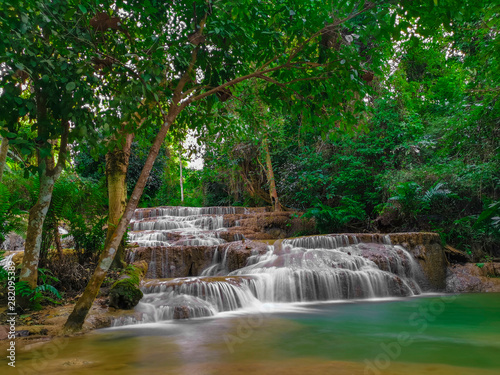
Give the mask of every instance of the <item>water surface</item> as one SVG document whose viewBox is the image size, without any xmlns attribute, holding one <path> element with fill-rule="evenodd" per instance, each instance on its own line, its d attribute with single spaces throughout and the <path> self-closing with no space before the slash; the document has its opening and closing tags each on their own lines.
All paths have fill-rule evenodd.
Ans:
<svg viewBox="0 0 500 375">
<path fill-rule="evenodd" d="M 259 311 L 244 311 L 219 314 L 216 318 L 154 323 L 99 330 L 87 335 L 31 347 L 27 352 L 18 353 L 17 368 L 21 373 L 66 374 L 256 374 L 418 374 L 500 374 L 500 294 L 465 294 L 456 296 L 428 295 L 406 298 L 314 304 L 263 304 Z"/>
</svg>

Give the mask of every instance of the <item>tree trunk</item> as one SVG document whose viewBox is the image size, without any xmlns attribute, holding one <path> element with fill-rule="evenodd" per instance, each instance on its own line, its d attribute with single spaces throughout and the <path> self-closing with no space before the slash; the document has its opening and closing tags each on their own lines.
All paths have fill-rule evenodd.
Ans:
<svg viewBox="0 0 500 375">
<path fill-rule="evenodd" d="M 43 225 L 52 199 L 52 195 L 55 183 L 59 177 L 65 164 L 69 131 L 69 121 L 63 121 L 62 126 L 63 130 L 60 145 L 58 163 L 54 167 L 54 159 L 53 155 L 42 157 L 38 154 L 40 183 L 38 199 L 35 205 L 30 209 L 24 255 L 19 281 L 25 281 L 33 290 L 37 285 L 38 268 L 41 246 Z M 44 106 L 43 101 L 41 110 L 43 116 Z M 26 301 L 20 300 L 21 305 L 25 305 Z M 42 116 L 40 118 L 44 119 L 46 117 Z"/>
<path fill-rule="evenodd" d="M 3 138 L 1 139 L 0 150 L 0 183 L 2 182 L 4 170 L 5 168 L 8 149 L 9 140 L 7 138 Z"/>
<path fill-rule="evenodd" d="M 59 229 L 57 222 L 53 229 L 54 231 L 54 239 L 56 246 L 57 251 L 60 259 L 62 260 L 64 256 Z"/>
<path fill-rule="evenodd" d="M 181 204 L 183 204 L 184 200 L 183 181 L 183 174 L 182 157 L 182 153 L 180 150 L 179 155 L 179 161 L 180 179 L 180 184 L 181 200 Z"/>
<path fill-rule="evenodd" d="M 45 161 L 41 172 L 39 194 L 36 204 L 30 209 L 24 255 L 19 281 L 25 281 L 32 289 L 37 286 L 38 266 L 40 255 L 40 251 L 42 239 L 42 231 L 47 212 L 50 205 L 55 182 L 58 176 L 48 175 Z"/>
<path fill-rule="evenodd" d="M 268 144 L 267 135 L 263 142 L 264 149 L 266 156 L 267 177 L 269 184 L 269 192 L 271 199 L 274 211 L 282 211 L 282 208 L 278 198 L 278 194 L 277 194 L 275 181 L 273 169 Z"/>
<path fill-rule="evenodd" d="M 97 266 L 84 292 L 77 302 L 64 327 L 64 331 L 76 331 L 80 330 L 97 294 L 109 268 L 112 263 L 119 245 L 134 213 L 145 187 L 148 178 L 156 158 L 160 150 L 161 145 L 165 138 L 170 126 L 176 118 L 179 111 L 178 107 L 171 107 L 171 110 L 166 120 L 155 138 L 147 159 L 124 212 L 111 238 L 107 243 L 101 255 Z"/>
<path fill-rule="evenodd" d="M 109 205 L 108 226 L 106 244 L 111 240 L 112 235 L 122 216 L 126 206 L 127 194 L 126 176 L 128 168 L 132 141 L 135 136 L 132 134 L 126 134 L 125 142 L 121 148 L 118 147 L 106 154 L 106 173 L 108 185 L 108 195 Z M 119 245 L 112 267 L 120 269 L 126 267 L 125 256 L 125 247 L 123 241 Z"/>
</svg>

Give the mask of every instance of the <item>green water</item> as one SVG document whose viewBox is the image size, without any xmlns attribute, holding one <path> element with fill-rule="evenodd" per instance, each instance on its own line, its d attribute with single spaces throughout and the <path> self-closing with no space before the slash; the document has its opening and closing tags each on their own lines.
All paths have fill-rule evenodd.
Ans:
<svg viewBox="0 0 500 375">
<path fill-rule="evenodd" d="M 65 341 L 36 346 L 17 356 L 17 368 L 29 373 L 57 374 L 188 374 L 446 374 L 500 374 L 500 294 L 468 294 L 455 296 L 424 296 L 406 299 L 301 305 L 292 311 L 280 311 L 280 306 L 264 305 L 255 313 L 228 314 L 217 318 L 182 321 L 101 330 Z M 52 345 L 52 349 L 47 351 L 47 345 Z"/>
<path fill-rule="evenodd" d="M 403 301 L 347 304 L 316 307 L 316 314 L 294 315 L 288 317 L 301 325 L 295 332 L 284 332 L 279 339 L 279 346 L 286 356 L 307 355 L 320 356 L 324 358 L 357 361 L 374 361 L 380 356 L 379 360 L 389 358 L 404 362 L 439 363 L 458 366 L 499 369 L 500 374 L 500 295 L 471 294 L 467 295 L 426 298 L 416 298 Z"/>
</svg>

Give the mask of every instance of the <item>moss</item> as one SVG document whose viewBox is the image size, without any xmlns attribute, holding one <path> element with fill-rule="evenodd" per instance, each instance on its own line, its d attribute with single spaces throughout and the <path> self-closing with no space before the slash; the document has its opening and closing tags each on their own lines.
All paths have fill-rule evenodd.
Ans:
<svg viewBox="0 0 500 375">
<path fill-rule="evenodd" d="M 137 305 L 137 304 L 143 296 L 143 294 L 139 287 L 140 280 L 144 270 L 133 265 L 129 265 L 124 271 L 122 278 L 117 281 L 113 284 L 109 293 L 109 306 L 121 309 L 131 309 Z"/>
<path fill-rule="evenodd" d="M 131 309 L 136 306 L 139 301 L 143 296 L 142 292 L 134 282 L 130 279 L 123 279 L 116 282 L 113 286 L 109 294 L 110 301 L 109 304 L 112 308 L 113 307 L 120 309 Z"/>
</svg>

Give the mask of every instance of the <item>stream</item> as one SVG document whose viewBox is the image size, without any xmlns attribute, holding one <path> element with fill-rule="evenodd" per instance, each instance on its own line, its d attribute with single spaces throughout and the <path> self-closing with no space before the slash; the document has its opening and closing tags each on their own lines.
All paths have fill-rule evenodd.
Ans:
<svg viewBox="0 0 500 375">
<path fill-rule="evenodd" d="M 288 374 L 500 374 L 500 294 L 427 295 L 421 296 L 319 303 L 263 304 L 258 311 L 243 310 L 219 314 L 215 317 L 166 321 L 97 330 L 83 336 L 35 346 L 27 352 L 18 354 L 17 366 L 26 373 L 65 374 Z"/>
<path fill-rule="evenodd" d="M 36 343 L 19 352 L 16 364 L 20 374 L 208 374 L 373 374 L 486 374 L 500 374 L 500 295 L 495 293 L 450 295 L 429 293 L 425 286 L 425 277 L 418 263 L 404 247 L 392 244 L 388 235 L 380 242 L 360 242 L 356 236 L 340 235 L 314 236 L 280 240 L 250 251 L 249 242 L 239 241 L 240 252 L 234 252 L 224 238 L 224 214 L 235 214 L 235 208 L 197 208 L 166 207 L 136 211 L 128 240 L 142 247 L 129 252 L 130 260 L 142 253 L 149 264 L 148 278 L 142 285 L 143 297 L 130 316 L 114 320 L 113 327 L 70 338 L 57 338 L 47 343 Z M 192 276 L 193 260 L 197 253 L 205 266 Z M 237 268 L 234 263 L 243 256 L 247 258 Z M 189 275 L 174 276 L 189 268 Z"/>
</svg>

